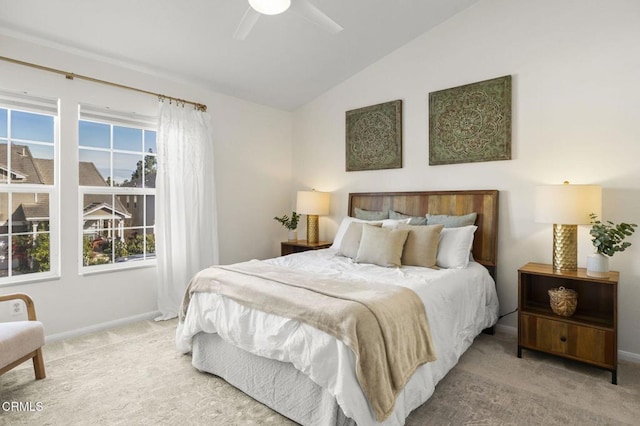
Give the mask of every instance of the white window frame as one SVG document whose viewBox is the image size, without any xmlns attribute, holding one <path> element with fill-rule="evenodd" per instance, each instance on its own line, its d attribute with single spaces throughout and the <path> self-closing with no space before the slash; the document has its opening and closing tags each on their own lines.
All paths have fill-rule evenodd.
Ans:
<svg viewBox="0 0 640 426">
<path fill-rule="evenodd" d="M 131 196 L 142 195 L 143 207 L 146 213 L 147 196 L 156 196 L 156 188 L 140 188 L 109 186 L 83 186 L 78 182 L 79 229 L 78 254 L 78 268 L 80 275 L 87 275 L 144 267 L 155 267 L 157 262 L 155 256 L 149 259 L 84 266 L 84 197 L 88 194 L 117 196 L 122 195 Z M 121 112 L 85 104 L 80 104 L 78 110 L 78 118 L 77 125 L 80 126 L 80 121 L 86 121 L 116 126 L 123 126 L 157 132 L 157 117 L 147 116 L 139 114 Z M 79 137 L 76 146 L 76 150 L 87 149 L 104 152 L 110 152 L 112 163 L 114 153 L 130 153 L 126 151 L 122 151 L 112 148 L 101 148 L 81 147 Z M 154 226 L 145 226 L 145 230 L 150 228 L 155 235 L 155 215 L 154 218 Z M 143 238 L 144 250 L 146 255 L 146 238 Z M 111 134 L 111 144 L 113 144 L 113 134 Z M 145 155 L 143 151 L 143 161 Z"/>
<path fill-rule="evenodd" d="M 8 193 L 8 202 L 11 206 L 14 194 L 23 193 L 48 194 L 49 198 L 49 261 L 50 267 L 49 271 L 14 275 L 0 278 L 0 287 L 11 286 L 22 284 L 55 279 L 60 277 L 60 206 L 59 202 L 60 196 L 60 116 L 59 99 L 46 98 L 23 93 L 0 90 L 0 107 L 5 109 L 32 113 L 53 116 L 54 128 L 53 154 L 54 168 L 54 184 L 50 185 L 15 183 L 17 184 L 5 183 L 0 184 L 0 193 Z M 8 135 L 10 140 L 17 143 L 24 142 L 32 144 L 38 144 L 38 142 L 11 138 L 11 123 L 8 119 Z M 8 235 L 12 235 L 11 231 L 13 219 L 8 217 Z M 8 270 L 12 270 L 12 255 L 9 249 Z"/>
</svg>

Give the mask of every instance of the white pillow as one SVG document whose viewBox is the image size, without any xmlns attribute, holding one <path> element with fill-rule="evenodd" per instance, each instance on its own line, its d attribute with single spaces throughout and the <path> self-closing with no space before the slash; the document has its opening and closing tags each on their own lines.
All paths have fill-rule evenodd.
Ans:
<svg viewBox="0 0 640 426">
<path fill-rule="evenodd" d="M 473 243 L 474 234 L 477 228 L 475 225 L 471 225 L 455 228 L 443 228 L 440 234 L 440 240 L 437 253 L 436 266 L 443 268 L 466 268 L 469 261 L 469 256 Z"/>
<path fill-rule="evenodd" d="M 343 237 L 347 230 L 349 226 L 352 222 L 365 222 L 365 221 L 351 217 L 344 217 L 342 220 L 334 238 L 331 248 L 340 249 Z"/>
<path fill-rule="evenodd" d="M 411 218 L 407 218 L 405 219 L 388 219 L 382 220 L 382 228 L 389 228 L 393 229 L 397 228 L 399 224 L 407 224 L 410 222 Z"/>
<path fill-rule="evenodd" d="M 395 228 L 398 224 L 403 223 L 408 223 L 411 219 L 399 219 L 401 220 L 390 219 L 371 221 L 363 220 L 348 216 L 343 218 L 334 238 L 331 248 L 340 249 L 343 237 L 347 230 L 349 226 L 352 222 L 356 222 L 365 223 L 373 225 L 378 225 L 382 224 L 382 228 Z"/>
</svg>

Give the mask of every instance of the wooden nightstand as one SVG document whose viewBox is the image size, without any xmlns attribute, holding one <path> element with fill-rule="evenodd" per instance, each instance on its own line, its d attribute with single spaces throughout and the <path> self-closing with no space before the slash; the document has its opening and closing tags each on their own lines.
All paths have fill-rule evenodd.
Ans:
<svg viewBox="0 0 640 426">
<path fill-rule="evenodd" d="M 544 352 L 594 365 L 610 371 L 612 375 L 612 383 L 617 385 L 617 288 L 620 273 L 612 271 L 609 278 L 595 278 L 587 276 L 584 267 L 573 272 L 557 271 L 550 265 L 534 263 L 528 263 L 518 270 L 518 342 L 517 357 L 522 358 L 522 348 Z M 554 314 L 550 306 L 549 289 L 561 287 L 574 290 L 578 293 L 577 308 L 572 317 L 565 317 Z"/>
<path fill-rule="evenodd" d="M 305 251 L 322 249 L 329 248 L 333 243 L 325 241 L 320 241 L 317 243 L 309 243 L 305 240 L 296 240 L 294 241 L 287 241 L 281 242 L 281 254 L 282 256 L 294 253 L 304 252 Z"/>
</svg>

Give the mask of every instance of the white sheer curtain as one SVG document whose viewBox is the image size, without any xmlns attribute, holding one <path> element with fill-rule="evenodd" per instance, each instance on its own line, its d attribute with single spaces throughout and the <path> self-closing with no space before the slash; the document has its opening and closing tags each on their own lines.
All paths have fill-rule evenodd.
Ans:
<svg viewBox="0 0 640 426">
<path fill-rule="evenodd" d="M 158 297 L 158 307 L 161 314 L 156 320 L 164 320 L 176 317 L 185 290 L 192 276 L 202 269 L 218 263 L 217 221 L 214 184 L 213 149 L 208 115 L 188 105 L 177 105 L 165 101 L 160 103 L 159 126 L 157 135 L 158 167 L 156 186 L 156 241 Z"/>
</svg>

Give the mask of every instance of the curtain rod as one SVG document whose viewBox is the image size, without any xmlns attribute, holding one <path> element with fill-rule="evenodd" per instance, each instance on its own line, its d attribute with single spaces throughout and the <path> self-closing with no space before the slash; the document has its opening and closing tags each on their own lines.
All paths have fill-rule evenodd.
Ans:
<svg viewBox="0 0 640 426">
<path fill-rule="evenodd" d="M 198 111 L 207 112 L 207 106 L 196 102 L 190 101 L 169 96 L 145 90 L 137 88 L 90 77 L 61 70 L 40 65 L 11 58 L 2 56 L 0 56 L 0 60 L 37 69 L 63 75 L 70 80 L 79 79 L 101 84 L 124 89 L 155 96 L 162 100 L 166 99 L 180 103 L 193 105 Z"/>
</svg>

